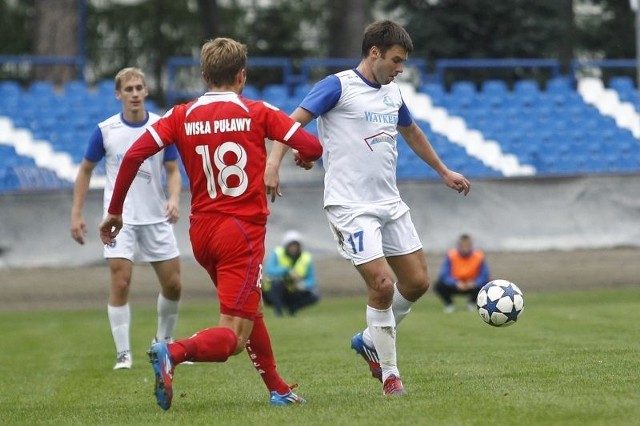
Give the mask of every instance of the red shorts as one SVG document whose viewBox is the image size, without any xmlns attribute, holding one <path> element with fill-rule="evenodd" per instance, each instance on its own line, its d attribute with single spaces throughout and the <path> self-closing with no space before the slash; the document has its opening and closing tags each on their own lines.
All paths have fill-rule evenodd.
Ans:
<svg viewBox="0 0 640 426">
<path fill-rule="evenodd" d="M 266 226 L 252 223 L 227 215 L 207 215 L 191 215 L 190 237 L 195 258 L 208 272 L 217 290 L 220 303 L 220 313 L 254 320 L 261 301 L 261 289 L 262 263 L 265 252 L 264 244 L 266 232 Z"/>
</svg>

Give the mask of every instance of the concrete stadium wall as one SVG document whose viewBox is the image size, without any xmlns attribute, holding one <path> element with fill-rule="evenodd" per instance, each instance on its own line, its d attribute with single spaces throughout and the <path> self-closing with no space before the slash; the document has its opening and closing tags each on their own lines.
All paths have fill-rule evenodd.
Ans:
<svg viewBox="0 0 640 426">
<path fill-rule="evenodd" d="M 591 248 L 640 247 L 640 176 L 629 176 L 480 180 L 473 182 L 473 190 L 466 198 L 447 188 L 440 182 L 402 183 L 400 189 L 404 199 L 411 208 L 412 217 L 427 251 L 442 252 L 451 246 L 460 233 L 471 233 L 475 238 L 477 245 L 488 251 L 532 251 L 555 249 L 567 250 Z M 85 208 L 85 216 L 89 230 L 86 245 L 80 246 L 70 238 L 69 219 L 72 196 L 70 191 L 62 192 L 27 193 L 0 195 L 0 268 L 13 268 L 43 266 L 80 266 L 102 262 L 102 248 L 96 231 L 102 212 L 102 191 L 90 191 Z M 267 248 L 278 244 L 283 233 L 290 228 L 298 229 L 305 237 L 306 246 L 319 258 L 336 256 L 337 252 L 322 209 L 322 186 L 318 181 L 283 186 L 284 197 L 272 204 L 267 239 Z M 175 227 L 184 260 L 193 259 L 188 236 L 189 192 L 185 191 L 182 198 L 182 218 Z"/>
</svg>

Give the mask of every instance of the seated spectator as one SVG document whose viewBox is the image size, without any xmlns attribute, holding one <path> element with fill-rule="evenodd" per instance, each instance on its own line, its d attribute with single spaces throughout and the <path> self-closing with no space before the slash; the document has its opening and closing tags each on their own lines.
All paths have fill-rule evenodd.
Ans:
<svg viewBox="0 0 640 426">
<path fill-rule="evenodd" d="M 456 310 L 453 300 L 453 295 L 468 295 L 468 300 L 467 307 L 473 311 L 476 307 L 476 299 L 479 291 L 489 280 L 489 269 L 482 251 L 473 248 L 472 240 L 469 235 L 464 234 L 459 237 L 456 248 L 449 250 L 441 267 L 439 278 L 435 285 L 435 291 L 445 304 L 444 313 L 452 313 Z"/>
<path fill-rule="evenodd" d="M 309 252 L 302 249 L 301 235 L 296 231 L 292 230 L 285 233 L 281 245 L 276 247 L 270 255 L 266 264 L 265 272 L 266 278 L 262 288 L 264 301 L 268 305 L 273 307 L 277 316 L 282 316 L 285 310 L 292 316 L 301 308 L 315 304 L 320 299 L 316 287 L 316 279 L 312 256 Z"/>
</svg>

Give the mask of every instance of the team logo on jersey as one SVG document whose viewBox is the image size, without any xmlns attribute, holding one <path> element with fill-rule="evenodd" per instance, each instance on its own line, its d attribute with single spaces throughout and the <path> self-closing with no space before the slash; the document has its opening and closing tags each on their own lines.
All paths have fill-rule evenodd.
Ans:
<svg viewBox="0 0 640 426">
<path fill-rule="evenodd" d="M 394 137 L 390 134 L 386 132 L 382 132 L 366 138 L 364 140 L 367 145 L 372 152 L 373 150 L 373 146 L 382 143 L 387 143 L 392 146 L 396 146 L 396 141 Z"/>
<path fill-rule="evenodd" d="M 392 107 L 396 107 L 396 106 L 395 102 L 388 96 L 386 94 L 383 98 L 383 103 L 387 106 Z"/>
</svg>

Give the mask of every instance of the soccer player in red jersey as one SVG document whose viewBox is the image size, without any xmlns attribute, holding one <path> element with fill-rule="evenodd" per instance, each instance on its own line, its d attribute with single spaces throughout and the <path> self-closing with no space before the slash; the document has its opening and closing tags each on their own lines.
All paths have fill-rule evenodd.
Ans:
<svg viewBox="0 0 640 426">
<path fill-rule="evenodd" d="M 263 178 L 266 164 L 265 138 L 281 141 L 295 150 L 296 161 L 312 162 L 321 156 L 322 148 L 318 140 L 285 114 L 265 102 L 248 100 L 240 95 L 245 85 L 247 53 L 246 46 L 228 38 L 217 38 L 204 44 L 201 51 L 201 70 L 209 91 L 195 101 L 173 107 L 138 139 L 125 155 L 119 171 L 107 216 L 100 226 L 100 237 L 105 244 L 112 244 L 122 226 L 121 214 L 124 199 L 142 161 L 174 142 L 188 174 L 192 194 L 190 236 L 194 254 L 197 260 L 208 272 L 217 290 L 220 303 L 219 326 L 202 330 L 191 337 L 170 343 L 154 343 L 148 351 L 155 375 L 155 393 L 158 404 L 165 410 L 170 408 L 173 394 L 172 385 L 175 366 L 185 361 L 208 362 L 222 362 L 246 349 L 270 393 L 270 404 L 283 405 L 306 402 L 278 375 L 268 332 L 263 319 L 260 288 L 268 208 Z"/>
</svg>

